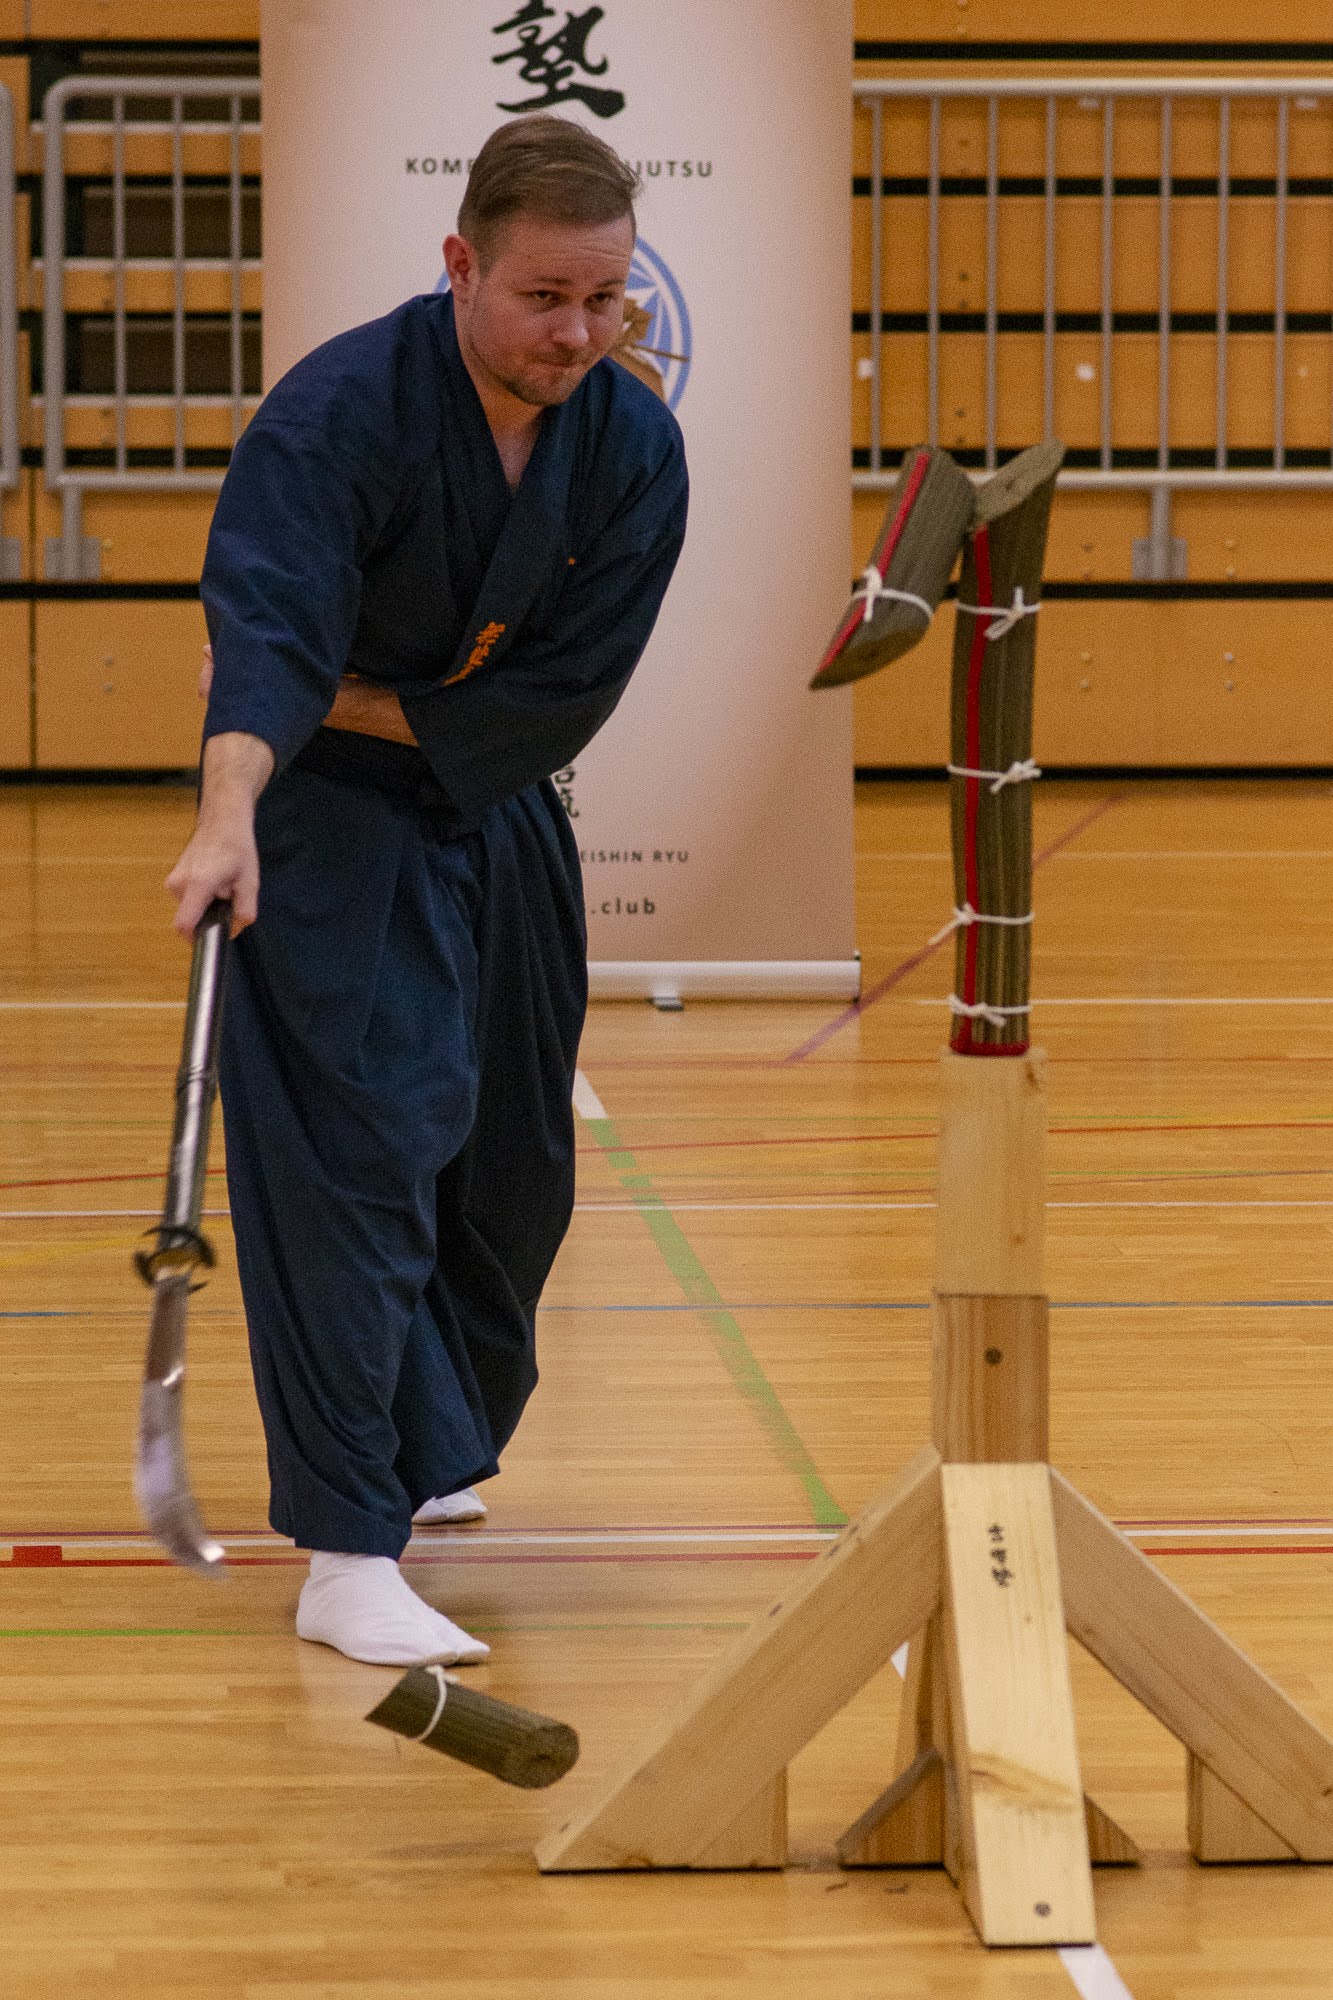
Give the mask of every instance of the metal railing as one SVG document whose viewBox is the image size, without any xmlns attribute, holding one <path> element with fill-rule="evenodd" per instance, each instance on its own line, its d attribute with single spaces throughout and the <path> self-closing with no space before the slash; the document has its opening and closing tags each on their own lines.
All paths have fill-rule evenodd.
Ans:
<svg viewBox="0 0 1333 2000">
<path fill-rule="evenodd" d="M 965 177 L 983 200 L 984 307 L 979 317 L 985 352 L 981 460 L 991 470 L 1000 458 L 1001 212 L 1007 197 L 1001 169 L 1001 105 L 1036 100 L 1044 109 L 1038 174 L 1022 176 L 1022 187 L 1041 201 L 1041 411 L 1046 436 L 1054 434 L 1056 415 L 1060 204 L 1067 199 L 1059 168 L 1063 122 L 1071 108 L 1100 120 L 1094 172 L 1077 177 L 1079 192 L 1100 202 L 1099 235 L 1093 246 L 1100 291 L 1095 313 L 1100 396 L 1096 443 L 1059 476 L 1064 489 L 1142 491 L 1150 500 L 1150 532 L 1134 549 L 1135 574 L 1160 580 L 1184 574 L 1185 546 L 1172 537 L 1171 496 L 1182 490 L 1333 488 L 1333 409 L 1325 441 L 1294 464 L 1288 440 L 1288 294 L 1290 259 L 1292 106 L 1333 115 L 1333 79 L 1230 77 L 1105 78 L 1086 75 L 1059 83 L 1044 79 L 875 80 L 855 83 L 853 100 L 870 115 L 870 413 L 868 466 L 853 473 L 854 488 L 887 489 L 896 475 L 884 437 L 886 260 L 891 270 L 895 244 L 885 235 L 886 163 L 892 111 L 907 104 L 925 123 L 924 174 L 902 175 L 888 185 L 922 190 L 926 207 L 925 360 L 927 442 L 940 443 L 942 351 L 952 336 L 941 308 L 941 216 L 953 194 L 941 159 L 946 107 L 965 99 L 984 107 L 984 168 Z M 1233 160 L 1233 108 L 1259 98 L 1274 105 L 1272 164 L 1262 180 L 1272 183 L 1272 263 L 1273 379 L 1268 442 L 1239 454 L 1229 441 L 1234 267 L 1231 223 L 1237 181 Z M 1203 180 L 1215 188 L 1215 314 L 1215 343 L 1212 438 L 1205 451 L 1172 451 L 1172 421 L 1183 372 L 1173 353 L 1173 252 L 1178 185 L 1175 107 L 1203 99 L 1217 106 L 1213 173 L 1189 178 L 1191 194 Z M 1146 99 L 1157 107 L 1156 159 L 1150 176 L 1137 175 L 1134 192 L 1157 200 L 1155 441 L 1146 453 L 1129 453 L 1116 446 L 1114 397 L 1117 354 L 1116 249 L 1123 198 L 1117 186 L 1117 106 Z M 1330 381 L 1333 386 L 1333 314 L 1312 314 L 1328 344 Z M 905 437 L 892 448 L 893 456 L 919 440 Z"/>
<path fill-rule="evenodd" d="M 258 130 L 259 80 L 233 77 L 76 76 L 55 83 L 44 99 L 43 274 L 43 368 L 45 485 L 61 502 L 61 533 L 46 542 L 46 575 L 61 580 L 95 579 L 100 572 L 100 543 L 83 536 L 82 497 L 89 491 L 211 491 L 220 487 L 224 469 L 187 463 L 187 415 L 193 408 L 229 408 L 233 444 L 258 399 L 245 393 L 243 357 L 243 279 L 259 262 L 242 255 L 242 140 Z M 71 132 L 111 139 L 111 249 L 109 258 L 71 260 L 66 253 L 66 139 Z M 67 387 L 66 274 L 77 261 L 78 268 L 102 270 L 110 277 L 112 382 L 109 394 L 72 394 Z M 170 158 L 171 255 L 166 259 L 130 257 L 126 244 L 126 140 L 139 134 L 168 139 Z M 225 135 L 228 141 L 229 249 L 221 260 L 187 257 L 185 239 L 185 141 L 194 134 Z M 127 278 L 135 272 L 171 274 L 171 390 L 166 394 L 133 393 L 129 388 Z M 228 275 L 229 387 L 223 396 L 190 393 L 186 381 L 187 274 L 207 269 Z M 69 463 L 68 414 L 78 404 L 111 407 L 114 438 L 109 465 Z M 131 465 L 130 412 L 162 408 L 171 412 L 172 438 L 169 465 Z M 70 120 L 66 110 L 76 99 L 110 103 L 110 120 Z M 186 118 L 185 107 L 214 99 L 220 106 L 218 119 Z M 165 118 L 127 117 L 129 101 L 165 107 Z"/>
<path fill-rule="evenodd" d="M 0 495 L 16 491 L 21 479 L 21 438 L 20 423 L 16 217 L 15 118 L 12 94 L 8 86 L 0 83 Z M 0 580 L 13 581 L 22 574 L 23 542 L 19 539 L 0 535 Z"/>
</svg>

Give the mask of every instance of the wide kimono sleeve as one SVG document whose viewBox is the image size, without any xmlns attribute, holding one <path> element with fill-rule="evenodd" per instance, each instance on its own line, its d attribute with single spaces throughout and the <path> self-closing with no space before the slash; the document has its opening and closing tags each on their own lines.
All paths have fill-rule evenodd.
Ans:
<svg viewBox="0 0 1333 2000">
<path fill-rule="evenodd" d="M 324 399 L 308 416 L 259 413 L 237 445 L 215 512 L 200 586 L 215 666 L 203 737 L 241 730 L 267 741 L 280 768 L 309 740 L 330 709 L 351 650 L 358 617 L 363 562 L 394 507 L 398 483 L 391 444 L 370 422 L 348 420 L 345 406 Z"/>
<path fill-rule="evenodd" d="M 642 473 L 622 502 L 570 564 L 553 612 L 535 633 L 521 633 L 500 659 L 460 682 L 417 693 L 399 689 L 403 708 L 438 781 L 457 808 L 477 810 L 502 800 L 569 764 L 610 717 L 647 643 L 684 541 L 688 493 L 683 444 L 673 423 L 657 463 Z"/>
</svg>

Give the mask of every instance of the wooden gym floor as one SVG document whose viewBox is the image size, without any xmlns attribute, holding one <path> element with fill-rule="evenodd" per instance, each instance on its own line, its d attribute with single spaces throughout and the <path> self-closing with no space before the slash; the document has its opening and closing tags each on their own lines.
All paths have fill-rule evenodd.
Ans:
<svg viewBox="0 0 1333 2000">
<path fill-rule="evenodd" d="M 942 1875 L 838 1873 L 831 1845 L 888 1776 L 898 1684 L 888 1672 L 795 1764 L 792 1868 L 782 1876 L 538 1877 L 531 1846 L 926 1437 L 934 1077 L 950 954 L 922 949 L 951 906 L 943 790 L 928 784 L 865 788 L 857 815 L 865 1006 L 598 1007 L 585 1037 L 580 1207 L 544 1310 L 544 1379 L 480 1529 L 422 1535 L 409 1554 L 417 1583 L 495 1647 L 474 1683 L 576 1723 L 584 1760 L 557 1793 L 520 1795 L 363 1724 L 391 1676 L 296 1642 L 290 1628 L 301 1560 L 266 1530 L 263 1462 L 227 1225 L 215 1214 L 221 1268 L 192 1315 L 189 1414 L 195 1482 L 233 1563 L 216 1587 L 166 1567 L 138 1531 L 127 1479 L 146 1311 L 128 1254 L 160 1196 L 186 963 L 159 884 L 191 816 L 179 790 L 11 790 L 0 794 L 1 1319 L 7 1360 L 2 1484 L 0 1993 L 107 2000 L 631 2000 L 728 2000 L 787 1993 L 827 2000 L 1040 2000 L 1081 1990 L 1099 2000 L 1326 2000 L 1333 1987 L 1333 1874 L 1300 1868 L 1201 1870 L 1184 1856 L 1183 1754 L 1084 1657 L 1074 1660 L 1086 1784 L 1146 1850 L 1142 1871 L 1099 1873 L 1100 1955 L 984 1954 Z M 1333 855 L 1333 785 L 1303 782 L 1044 785 L 1037 790 L 1037 1040 L 1050 1051 L 1054 1460 L 1320 1721 L 1333 1727 L 1333 931 L 1324 887 Z"/>
</svg>

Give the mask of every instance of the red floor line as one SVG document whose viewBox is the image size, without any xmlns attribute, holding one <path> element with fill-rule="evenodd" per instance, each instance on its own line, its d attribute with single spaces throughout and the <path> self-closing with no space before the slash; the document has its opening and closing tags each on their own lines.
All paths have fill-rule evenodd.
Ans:
<svg viewBox="0 0 1333 2000">
<path fill-rule="evenodd" d="M 19 1190 L 151 1181 L 162 1178 L 161 1169 L 145 1169 L 134 1172 L 0 1182 L 0 1190 Z M 209 1168 L 208 1177 L 219 1177 L 226 1171 L 221 1168 Z"/>
<path fill-rule="evenodd" d="M 952 933 L 936 942 L 928 944 L 904 960 L 886 976 L 785 1058 L 787 1065 L 803 1062 L 820 1049 L 843 1028 L 860 1019 L 867 1011 L 890 993 L 919 966 L 953 943 Z M 1100 802 L 1057 839 L 1033 858 L 1034 871 L 1070 844 L 1120 802 L 1127 795 L 1119 791 Z"/>
<path fill-rule="evenodd" d="M 663 1521 L 533 1525 L 520 1523 L 458 1526 L 425 1531 L 444 1545 L 485 1547 L 489 1535 L 671 1535 L 762 1534 L 776 1537 L 788 1534 L 811 1535 L 811 1521 L 752 1521 L 696 1522 Z M 1124 1532 L 1176 1534 L 1187 1529 L 1325 1531 L 1333 1537 L 1333 1517 L 1283 1516 L 1111 1517 L 1112 1525 Z M 0 1530 L 0 1546 L 74 1544 L 89 1541 L 105 1543 L 153 1542 L 151 1531 L 140 1526 L 73 1529 Z M 233 1525 L 211 1531 L 222 1542 L 236 1536 L 262 1536 L 271 1532 L 262 1525 Z M 291 1547 L 274 1534 L 277 1554 L 290 1555 Z"/>
<path fill-rule="evenodd" d="M 937 1134 L 935 1125 L 917 1130 L 839 1134 L 795 1134 L 738 1139 L 697 1138 L 673 1141 L 636 1138 L 632 1147 L 636 1155 L 672 1150 L 770 1149 L 776 1147 L 870 1144 L 910 1141 L 935 1141 Z M 1131 1134 L 1306 1130 L 1333 1129 L 1333 1117 L 1294 1120 L 1181 1121 L 1138 1124 L 1053 1125 L 1048 1128 L 1051 1136 L 1111 1136 Z M 605 1148 L 578 1146 L 576 1152 L 581 1155 L 603 1156 Z"/>
<path fill-rule="evenodd" d="M 1068 846 L 1128 796 L 1127 792 L 1121 791 L 1109 795 L 1046 847 L 1035 854 L 1033 864 L 1034 871 Z"/>
<path fill-rule="evenodd" d="M 824 1551 L 816 1547 L 805 1550 L 756 1550 L 731 1552 L 571 1553 L 523 1554 L 494 1552 L 407 1554 L 401 1560 L 405 1566 L 632 1566 L 735 1563 L 759 1564 L 815 1561 Z M 1305 1544 L 1281 1543 L 1249 1545 L 1147 1544 L 1140 1548 L 1145 1555 L 1181 1557 L 1333 1556 L 1332 1540 Z M 0 1563 L 0 1567 L 27 1568 L 37 1571 L 114 1568 L 177 1568 L 166 1555 L 118 1558 L 75 1557 L 48 1564 Z M 227 1557 L 225 1568 L 271 1567 L 306 1568 L 306 1558 L 301 1555 Z"/>
</svg>

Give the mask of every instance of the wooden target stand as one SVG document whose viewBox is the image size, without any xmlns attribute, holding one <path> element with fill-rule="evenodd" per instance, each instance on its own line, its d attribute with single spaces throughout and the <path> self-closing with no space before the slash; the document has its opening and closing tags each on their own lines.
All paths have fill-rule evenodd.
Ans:
<svg viewBox="0 0 1333 2000">
<path fill-rule="evenodd" d="M 1076 1746 L 1065 1628 L 1186 1747 L 1189 1845 L 1200 1862 L 1333 1861 L 1333 1744 L 1254 1664 L 1056 1471 L 1048 1461 L 1048 1303 L 1043 1291 L 1045 1092 L 1040 1053 L 986 1061 L 945 1051 L 942 1059 L 934 1332 L 933 1443 L 809 1568 L 796 1588 L 756 1622 L 596 1800 L 537 1847 L 542 1871 L 779 1868 L 786 1862 L 786 1764 L 910 1640 L 894 1780 L 837 1844 L 845 1866 L 943 1865 L 959 1885 L 975 1927 L 986 1945 L 1080 1945 L 1096 1938 L 1090 1863 L 1134 1863 L 1135 1845 L 1083 1792 Z"/>
</svg>

